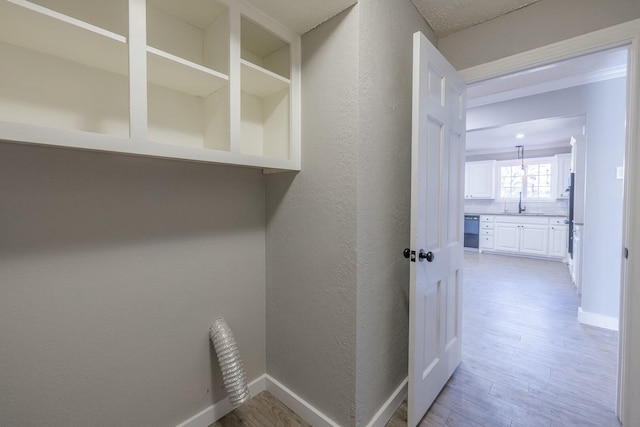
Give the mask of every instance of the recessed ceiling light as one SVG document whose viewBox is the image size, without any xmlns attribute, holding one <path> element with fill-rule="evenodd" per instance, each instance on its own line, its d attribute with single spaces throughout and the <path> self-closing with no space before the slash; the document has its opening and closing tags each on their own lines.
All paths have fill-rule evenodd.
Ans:
<svg viewBox="0 0 640 427">
<path fill-rule="evenodd" d="M 516 133 L 516 138 L 520 139 L 524 138 L 525 135 L 522 133 L 518 133 L 517 135 Z"/>
</svg>

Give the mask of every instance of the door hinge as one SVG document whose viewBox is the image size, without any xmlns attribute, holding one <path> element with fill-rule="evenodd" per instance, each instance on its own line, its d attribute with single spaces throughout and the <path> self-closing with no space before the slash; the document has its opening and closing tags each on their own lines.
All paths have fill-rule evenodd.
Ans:
<svg viewBox="0 0 640 427">
<path fill-rule="evenodd" d="M 410 250 L 410 248 L 405 248 L 403 252 L 403 256 L 408 259 L 410 259 L 411 262 L 415 262 L 416 260 L 416 253 L 414 250 Z"/>
<path fill-rule="evenodd" d="M 628 259 L 629 255 L 629 251 L 628 248 L 625 247 L 624 250 L 624 258 L 627 259 Z"/>
</svg>

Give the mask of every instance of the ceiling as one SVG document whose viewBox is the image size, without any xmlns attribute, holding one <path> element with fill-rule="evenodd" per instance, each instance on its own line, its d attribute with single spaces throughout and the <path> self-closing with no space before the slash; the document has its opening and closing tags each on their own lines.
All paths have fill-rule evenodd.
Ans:
<svg viewBox="0 0 640 427">
<path fill-rule="evenodd" d="M 480 108 L 484 105 L 543 93 L 624 76 L 627 69 L 628 47 L 620 47 L 549 64 L 471 85 L 467 87 L 468 108 Z M 473 128 L 472 121 L 468 121 L 466 144 L 467 155 L 484 154 L 514 150 L 516 145 L 523 145 L 528 150 L 568 146 L 571 137 L 582 135 L 586 117 L 554 117 L 487 128 Z M 522 133 L 526 136 L 520 140 L 516 138 L 517 133 Z"/>
<path fill-rule="evenodd" d="M 532 4 L 540 0 L 412 0 L 419 12 L 433 30 L 437 37 L 442 37 L 475 25 Z M 247 0 L 260 10 L 273 17 L 284 25 L 298 34 L 303 34 L 358 2 L 355 0 Z"/>
<path fill-rule="evenodd" d="M 569 147 L 571 137 L 582 135 L 586 121 L 584 116 L 576 116 L 572 117 L 555 117 L 522 122 L 490 128 L 468 130 L 466 136 L 466 151 L 468 155 L 515 151 L 515 145 L 522 145 L 528 150 L 561 147 Z M 523 134 L 523 138 L 517 138 L 516 134 Z"/>
<path fill-rule="evenodd" d="M 521 8 L 525 7 L 540 0 L 412 0 L 418 10 L 434 31 L 438 38 L 442 37 L 473 26 Z"/>
</svg>

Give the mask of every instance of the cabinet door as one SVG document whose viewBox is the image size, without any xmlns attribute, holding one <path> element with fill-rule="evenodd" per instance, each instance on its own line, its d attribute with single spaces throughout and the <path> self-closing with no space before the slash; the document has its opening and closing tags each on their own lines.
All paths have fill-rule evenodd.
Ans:
<svg viewBox="0 0 640 427">
<path fill-rule="evenodd" d="M 541 256 L 547 256 L 548 252 L 548 239 L 549 225 L 526 224 L 520 226 L 521 235 L 520 250 L 521 253 Z"/>
<path fill-rule="evenodd" d="M 567 254 L 568 238 L 568 227 L 563 225 L 551 225 L 549 232 L 549 256 L 552 257 L 564 258 Z"/>
<path fill-rule="evenodd" d="M 495 185 L 494 171 L 495 161 L 481 161 L 479 162 L 467 162 L 465 165 L 465 198 L 490 199 L 494 199 Z"/>
<path fill-rule="evenodd" d="M 568 189 L 570 185 L 571 161 L 571 153 L 561 154 L 556 155 L 557 174 L 556 181 L 556 197 L 560 199 L 569 197 L 569 193 Z"/>
<path fill-rule="evenodd" d="M 495 222 L 494 235 L 495 250 L 513 252 L 518 252 L 520 243 L 520 226 L 512 223 L 503 223 Z"/>
</svg>

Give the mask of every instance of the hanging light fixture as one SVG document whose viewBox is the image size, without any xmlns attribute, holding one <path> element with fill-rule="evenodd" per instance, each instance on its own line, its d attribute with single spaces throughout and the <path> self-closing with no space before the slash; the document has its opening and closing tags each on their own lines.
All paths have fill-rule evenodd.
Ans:
<svg viewBox="0 0 640 427">
<path fill-rule="evenodd" d="M 521 167 L 523 171 L 525 171 L 524 158 L 524 146 L 522 145 L 518 145 L 516 146 L 517 152 L 517 159 L 520 160 L 521 160 Z"/>
</svg>

